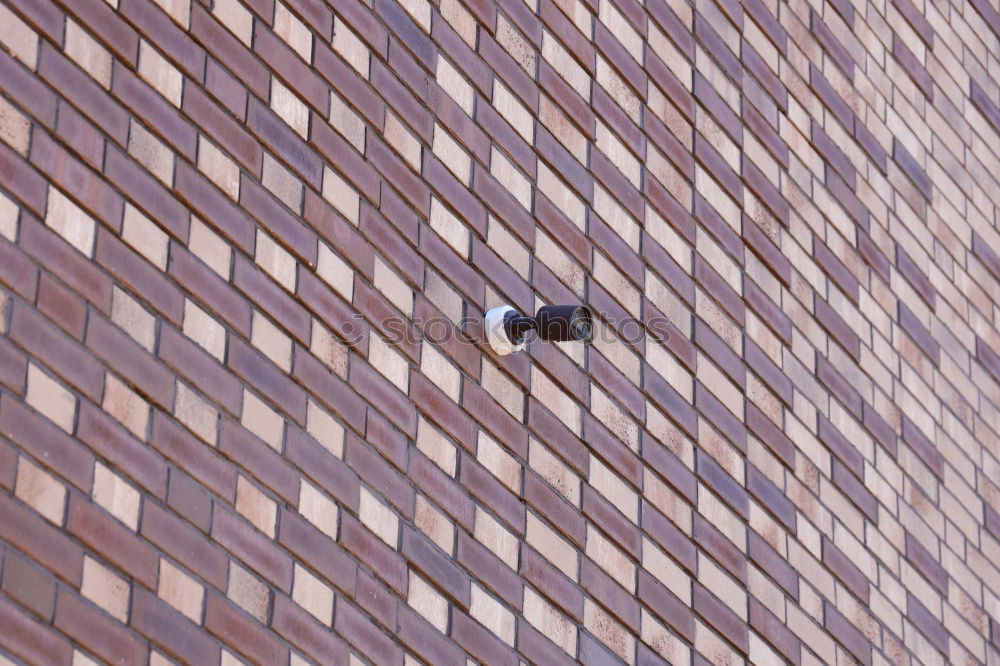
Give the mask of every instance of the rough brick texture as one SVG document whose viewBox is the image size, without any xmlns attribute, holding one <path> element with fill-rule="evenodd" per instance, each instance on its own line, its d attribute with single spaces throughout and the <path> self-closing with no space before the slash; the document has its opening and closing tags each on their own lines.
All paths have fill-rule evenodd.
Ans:
<svg viewBox="0 0 1000 666">
<path fill-rule="evenodd" d="M 0 662 L 60 664 L 561 664 L 1000 664 L 1000 4 L 984 0 L 0 0 Z M 597 313 L 597 337 L 590 345 L 531 342 L 526 352 L 499 358 L 482 340 L 482 315 L 491 306 L 581 302 Z"/>
</svg>

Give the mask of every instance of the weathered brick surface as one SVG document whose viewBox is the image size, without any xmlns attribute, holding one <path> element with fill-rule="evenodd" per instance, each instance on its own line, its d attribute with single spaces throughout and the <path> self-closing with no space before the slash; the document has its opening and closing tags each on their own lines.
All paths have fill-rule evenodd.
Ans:
<svg viewBox="0 0 1000 666">
<path fill-rule="evenodd" d="M 737 664 L 741 663 L 1000 664 L 1000 8 L 995 1 L 829 0 L 0 0 L 0 625 L 0 661 L 43 663 L 429 663 Z M 506 301 L 528 311 L 543 302 L 586 302 L 598 313 L 600 339 L 588 345 L 533 342 L 526 353 L 498 358 L 482 340 L 482 312 Z"/>
</svg>

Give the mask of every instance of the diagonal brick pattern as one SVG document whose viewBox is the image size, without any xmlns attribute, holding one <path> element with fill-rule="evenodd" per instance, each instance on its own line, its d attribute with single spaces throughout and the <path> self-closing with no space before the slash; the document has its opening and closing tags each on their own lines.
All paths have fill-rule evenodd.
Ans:
<svg viewBox="0 0 1000 666">
<path fill-rule="evenodd" d="M 1000 5 L 989 0 L 6 0 L 0 6 L 0 663 L 59 664 L 562 664 L 1000 664 Z M 527 352 L 500 358 L 482 340 L 482 313 L 502 303 L 530 312 L 543 303 L 587 303 L 598 315 L 593 344 L 531 342 Z"/>
</svg>

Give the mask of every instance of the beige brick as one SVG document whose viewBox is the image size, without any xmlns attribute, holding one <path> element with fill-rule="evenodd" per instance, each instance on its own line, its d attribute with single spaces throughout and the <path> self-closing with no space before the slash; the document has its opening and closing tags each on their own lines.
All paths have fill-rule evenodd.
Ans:
<svg viewBox="0 0 1000 666">
<path fill-rule="evenodd" d="M 201 624 L 204 591 L 203 586 L 190 576 L 167 560 L 161 557 L 160 562 L 157 594 L 160 598 L 196 624 Z"/>
<path fill-rule="evenodd" d="M 68 19 L 66 23 L 66 31 L 64 39 L 64 50 L 67 56 L 77 64 L 106 89 L 110 88 L 112 59 L 111 54 L 105 49 L 84 29 L 72 19 Z"/>
<path fill-rule="evenodd" d="M 594 193 L 594 210 L 633 250 L 638 250 L 640 237 L 638 224 L 602 186 L 595 184 Z"/>
<path fill-rule="evenodd" d="M 639 316 L 641 300 L 641 294 L 623 273 L 601 253 L 594 252 L 592 275 L 599 282 L 635 317 Z"/>
<path fill-rule="evenodd" d="M 218 412 L 206 401 L 190 389 L 183 382 L 178 381 L 177 386 L 174 409 L 174 416 L 189 428 L 199 437 L 212 446 L 216 446 Z"/>
<path fill-rule="evenodd" d="M 476 48 L 477 24 L 476 19 L 465 8 L 460 0 L 442 0 L 440 7 L 440 12 L 443 17 L 470 48 Z"/>
<path fill-rule="evenodd" d="M 250 481 L 242 475 L 238 479 L 235 507 L 248 521 L 273 540 L 275 533 L 275 524 L 277 507 L 275 501 L 271 499 L 260 490 Z"/>
<path fill-rule="evenodd" d="M 628 664 L 635 664 L 635 637 L 617 620 L 587 596 L 584 605 L 584 627 Z"/>
<path fill-rule="evenodd" d="M 339 516 L 338 506 L 322 492 L 303 478 L 300 482 L 298 509 L 304 518 L 313 524 L 321 531 L 332 539 L 336 539 Z"/>
<path fill-rule="evenodd" d="M 614 165 L 637 189 L 641 187 L 641 166 L 639 161 L 604 122 L 598 121 L 596 125 L 596 147 L 603 152 Z"/>
<path fill-rule="evenodd" d="M 590 100 L 590 78 L 585 70 L 574 60 L 572 56 L 553 35 L 546 30 L 543 30 L 542 43 L 542 56 L 566 81 L 584 100 Z"/>
<path fill-rule="evenodd" d="M 147 311 L 134 299 L 116 286 L 113 291 L 112 308 L 112 320 L 148 351 L 152 353 L 155 343 L 155 317 Z"/>
<path fill-rule="evenodd" d="M 366 127 L 361 117 L 347 105 L 348 104 L 332 90 L 330 96 L 329 123 L 361 153 L 365 152 Z"/>
<path fill-rule="evenodd" d="M 477 505 L 475 511 L 474 537 L 501 560 L 514 571 L 518 571 L 519 553 L 519 539 L 490 514 Z"/>
<path fill-rule="evenodd" d="M 295 602 L 301 606 L 325 626 L 330 626 L 332 621 L 334 598 L 333 590 L 310 572 L 296 562 L 294 566 L 294 580 L 292 596 Z"/>
<path fill-rule="evenodd" d="M 435 123 L 433 136 L 432 151 L 439 159 L 455 176 L 464 185 L 469 186 L 471 177 L 471 158 L 464 148 L 439 124 Z M 467 256 L 467 250 L 458 250 L 463 256 Z M 444 238 L 450 242 L 449 236 L 442 234 Z"/>
<path fill-rule="evenodd" d="M 531 203 L 532 187 L 530 182 L 506 156 L 494 145 L 491 153 L 490 172 L 511 195 L 527 210 L 531 210 Z"/>
<path fill-rule="evenodd" d="M 169 237 L 151 220 L 130 204 L 126 203 L 122 231 L 122 239 L 136 250 L 161 271 L 166 271 L 169 249 Z"/>
<path fill-rule="evenodd" d="M 174 154 L 168 147 L 147 130 L 133 118 L 131 122 L 129 134 L 128 151 L 132 156 L 168 188 L 173 186 Z"/>
<path fill-rule="evenodd" d="M 240 39 L 248 48 L 252 46 L 253 24 L 253 17 L 239 0 L 217 0 L 213 6 L 213 13 L 216 18 Z"/>
<path fill-rule="evenodd" d="M 599 18 L 614 36 L 638 63 L 643 64 L 642 50 L 644 40 L 615 7 L 613 3 L 608 0 L 602 0 L 599 4 Z"/>
<path fill-rule="evenodd" d="M 232 251 L 228 243 L 196 217 L 191 216 L 190 236 L 188 246 L 191 251 L 204 262 L 224 280 L 229 280 L 230 274 Z"/>
<path fill-rule="evenodd" d="M 312 34 L 308 27 L 293 14 L 288 9 L 283 3 L 279 2 L 275 4 L 274 27 L 274 32 L 283 40 L 304 60 L 308 63 L 312 63 Z"/>
<path fill-rule="evenodd" d="M 370 335 L 369 342 L 368 359 L 372 366 L 394 385 L 404 394 L 408 393 L 409 366 L 405 358 L 378 335 Z"/>
<path fill-rule="evenodd" d="M 198 150 L 198 169 L 221 190 L 234 201 L 238 201 L 240 194 L 240 170 L 238 165 L 203 135 L 199 135 Z"/>
<path fill-rule="evenodd" d="M 149 406 L 146 401 L 111 373 L 107 371 L 106 376 L 102 408 L 122 424 L 137 438 L 142 441 L 146 439 L 149 420 Z"/>
<path fill-rule="evenodd" d="M 436 77 L 437 82 L 446 93 L 471 117 L 473 112 L 474 93 L 472 87 L 464 77 L 446 58 L 439 56 L 437 60 Z"/>
<path fill-rule="evenodd" d="M 303 186 L 298 177 L 272 158 L 269 153 L 264 155 L 262 182 L 267 189 L 289 208 L 297 214 L 301 212 Z"/>
<path fill-rule="evenodd" d="M 581 432 L 581 410 L 571 397 L 556 386 L 554 382 L 534 365 L 531 369 L 531 394 L 554 413 L 571 431 L 579 436 Z"/>
<path fill-rule="evenodd" d="M 461 220 L 456 216 L 438 199 L 432 196 L 429 222 L 432 229 L 436 232 L 463 258 L 468 259 L 470 253 L 469 230 Z"/>
<path fill-rule="evenodd" d="M 344 437 L 344 428 L 316 403 L 310 399 L 307 408 L 307 430 L 310 435 L 333 455 L 339 458 L 343 457 Z"/>
<path fill-rule="evenodd" d="M 425 276 L 424 295 L 447 317 L 456 325 L 460 325 L 463 314 L 464 306 L 463 299 L 431 266 L 427 266 Z"/>
<path fill-rule="evenodd" d="M 77 649 L 73 653 L 72 666 L 100 666 L 100 664 Z M 151 653 L 150 666 L 172 666 L 171 662 L 164 659 L 156 660 L 158 653 Z M 4 657 L 0 657 L 0 665 L 5 666 L 14 666 L 14 662 L 8 660 Z"/>
<path fill-rule="evenodd" d="M 481 623 L 494 634 L 510 646 L 514 646 L 515 630 L 515 616 L 487 592 L 474 582 L 471 586 L 471 600 L 469 612 L 472 617 Z"/>
<path fill-rule="evenodd" d="M 477 453 L 477 460 L 485 467 L 510 490 L 516 495 L 520 495 L 521 485 L 521 466 L 514 457 L 508 453 L 492 438 L 480 429 L 478 440 Z"/>
<path fill-rule="evenodd" d="M 270 107 L 286 124 L 294 130 L 304 139 L 308 140 L 310 115 L 308 107 L 299 97 L 280 82 L 276 77 L 271 76 Z"/>
<path fill-rule="evenodd" d="M 448 555 L 454 555 L 454 526 L 450 519 L 423 496 L 418 494 L 416 498 L 414 520 L 415 526 Z"/>
<path fill-rule="evenodd" d="M 539 120 L 572 155 L 582 164 L 587 164 L 587 157 L 588 139 L 563 112 L 556 103 L 546 95 L 541 95 L 539 106 Z"/>
<path fill-rule="evenodd" d="M 572 657 L 576 657 L 577 633 L 577 628 L 574 623 L 536 593 L 529 587 L 524 588 L 523 615 L 526 620 L 545 636 L 552 640 L 555 644 Z"/>
<path fill-rule="evenodd" d="M 29 119 L 4 98 L 0 98 L 0 140 L 6 143 L 17 152 L 23 156 L 27 156 L 31 131 Z"/>
<path fill-rule="evenodd" d="M 0 237 L 6 238 L 12 243 L 16 242 L 18 227 L 19 208 L 17 204 L 5 195 L 0 192 Z"/>
<path fill-rule="evenodd" d="M 690 649 L 680 638 L 654 619 L 653 615 L 643 607 L 641 613 L 641 630 L 640 637 L 643 642 L 651 646 L 653 650 L 666 659 L 668 663 L 681 664 L 690 662 Z"/>
<path fill-rule="evenodd" d="M 455 446 L 439 431 L 421 416 L 418 423 L 418 429 L 416 443 L 417 448 L 449 475 L 454 477 L 456 470 L 457 452 Z"/>
<path fill-rule="evenodd" d="M 538 190 L 542 192 L 565 214 L 567 218 L 575 224 L 581 231 L 585 229 L 586 221 L 586 208 L 582 201 L 550 170 L 546 167 L 544 163 L 539 161 L 537 165 L 538 176 L 537 181 Z"/>
<path fill-rule="evenodd" d="M 431 5 L 425 0 L 401 0 L 400 4 L 411 16 L 415 22 L 424 32 L 429 34 L 431 31 Z"/>
<path fill-rule="evenodd" d="M 502 46 L 530 77 L 534 78 L 537 70 L 536 65 L 537 55 L 527 39 L 523 37 L 503 15 L 498 13 L 497 16 L 495 37 L 497 42 Z"/>
<path fill-rule="evenodd" d="M 638 96 L 604 58 L 598 55 L 596 65 L 595 79 L 608 93 L 611 97 L 629 116 L 635 124 L 640 124 L 640 100 Z"/>
<path fill-rule="evenodd" d="M 561 537 L 532 513 L 530 510 L 527 514 L 527 525 L 525 541 L 552 563 L 572 580 L 577 581 L 579 565 L 578 551 L 572 544 Z"/>
<path fill-rule="evenodd" d="M 488 222 L 487 243 L 506 264 L 512 268 L 525 280 L 529 279 L 530 261 L 531 256 L 519 240 L 509 231 L 505 225 L 490 214 Z M 462 256 L 468 257 L 467 253 Z"/>
<path fill-rule="evenodd" d="M 374 270 L 374 285 L 395 307 L 408 317 L 412 316 L 413 302 L 413 294 L 411 288 L 404 280 L 379 258 L 376 256 Z"/>
<path fill-rule="evenodd" d="M 482 364 L 481 386 L 494 397 L 506 411 L 519 421 L 523 418 L 524 410 L 524 391 L 496 366 L 484 357 Z"/>
<path fill-rule="evenodd" d="M 284 431 L 284 421 L 280 414 L 269 407 L 254 394 L 244 389 L 241 424 L 264 441 L 277 451 L 281 451 Z"/>
<path fill-rule="evenodd" d="M 190 27 L 190 0 L 154 0 L 161 8 L 166 13 L 177 23 L 186 30 Z"/>
<path fill-rule="evenodd" d="M 335 16 L 332 43 L 334 50 L 342 56 L 364 79 L 368 79 L 370 58 L 369 50 L 357 36 L 344 22 L 339 16 Z"/>
<path fill-rule="evenodd" d="M 94 603 L 120 622 L 126 623 L 128 616 L 130 585 L 126 580 L 118 576 L 109 568 L 102 565 L 88 555 L 84 557 L 82 580 L 80 591 L 81 595 Z"/>
<path fill-rule="evenodd" d="M 67 492 L 65 486 L 53 476 L 33 463 L 28 457 L 20 456 L 18 463 L 18 467 L 15 485 L 15 496 L 30 506 L 45 518 L 57 525 L 63 525 Z"/>
<path fill-rule="evenodd" d="M 747 594 L 740 584 L 736 583 L 731 577 L 702 552 L 698 554 L 698 581 L 714 594 L 743 621 L 747 622 Z"/>
<path fill-rule="evenodd" d="M 4 25 L 4 30 L 0 31 L 0 43 L 29 69 L 35 70 L 38 53 L 38 34 L 13 12 L 5 6 L 0 6 L 0 25 Z"/>
<path fill-rule="evenodd" d="M 691 605 L 692 590 L 691 579 L 674 560 L 669 557 L 649 539 L 644 537 L 642 552 L 642 567 L 648 571 L 661 582 L 686 605 Z"/>
<path fill-rule="evenodd" d="M 95 223 L 93 219 L 74 203 L 54 187 L 50 185 L 48 189 L 48 197 L 46 211 L 45 224 L 54 230 L 65 240 L 87 257 L 92 257 L 95 234 Z"/>
<path fill-rule="evenodd" d="M 362 485 L 361 490 L 359 510 L 359 517 L 362 523 L 387 544 L 394 549 L 398 546 L 399 521 L 396 515 L 389 507 L 384 504 L 370 491 Z"/>
<path fill-rule="evenodd" d="M 511 125 L 530 146 L 534 143 L 534 120 L 532 114 L 503 84 L 499 78 L 494 78 L 492 101 L 494 107 Z"/>
<path fill-rule="evenodd" d="M 256 239 L 255 262 L 277 282 L 289 292 L 295 293 L 296 283 L 296 261 L 294 257 L 262 230 L 258 229 Z"/>
<path fill-rule="evenodd" d="M 577 295 L 583 297 L 586 275 L 585 270 L 545 233 L 538 231 L 535 236 L 535 260 L 540 262 Z"/>
<path fill-rule="evenodd" d="M 360 195 L 339 174 L 328 167 L 324 165 L 323 190 L 323 197 L 335 207 L 348 221 L 357 226 L 359 222 L 360 208 Z"/>
<path fill-rule="evenodd" d="M 275 363 L 279 367 L 287 373 L 291 370 L 292 340 L 256 309 L 253 314 L 251 343 Z"/>
<path fill-rule="evenodd" d="M 138 491 L 116 474 L 97 460 L 94 469 L 94 478 L 92 494 L 94 501 L 127 526 L 133 531 L 137 529 L 140 504 L 140 495 Z"/>
<path fill-rule="evenodd" d="M 192 301 L 186 298 L 184 310 L 183 333 L 221 362 L 224 362 L 226 343 L 226 332 L 224 327 Z"/>
<path fill-rule="evenodd" d="M 310 351 L 333 372 L 342 378 L 346 378 L 347 374 L 348 348 L 333 333 L 314 318 L 312 322 L 310 346 Z"/>
<path fill-rule="evenodd" d="M 715 633 L 705 625 L 696 620 L 695 631 L 695 648 L 698 652 L 707 657 L 709 663 L 718 664 L 736 664 L 745 663 L 737 652 L 733 650 Z M 819 654 L 834 655 L 832 648 L 830 652 L 820 652 Z"/>
<path fill-rule="evenodd" d="M 260 622 L 266 625 L 270 598 L 270 593 L 268 587 L 248 571 L 234 561 L 230 561 L 227 589 L 227 595 L 235 603 Z"/>
<path fill-rule="evenodd" d="M 140 40 L 139 65 L 139 75 L 175 107 L 180 107 L 182 99 L 183 77 L 180 71 L 175 67 L 145 40 Z"/>
<path fill-rule="evenodd" d="M 585 554 L 589 557 L 627 590 L 634 594 L 636 587 L 636 568 L 631 559 L 590 523 L 588 523 Z"/>
<path fill-rule="evenodd" d="M 457 404 L 460 399 L 461 375 L 458 369 L 425 338 L 422 346 L 420 370 L 427 377 L 453 401 Z"/>
<path fill-rule="evenodd" d="M 76 408 L 76 398 L 71 392 L 33 363 L 29 363 L 27 375 L 27 392 L 25 398 L 26 402 L 66 432 L 73 434 Z"/>
<path fill-rule="evenodd" d="M 549 451 L 544 445 L 532 437 L 529 441 L 529 465 L 533 469 L 568 501 L 575 506 L 580 507 L 580 479 L 572 472 L 570 468 Z"/>
<path fill-rule="evenodd" d="M 617 475 L 598 458 L 591 453 L 589 468 L 589 484 L 600 493 L 625 515 L 633 523 L 638 523 L 638 494 L 632 489 Z"/>
<path fill-rule="evenodd" d="M 447 632 L 449 604 L 447 600 L 422 578 L 411 569 L 409 575 L 407 603 L 442 633 Z"/>
<path fill-rule="evenodd" d="M 410 167 L 419 173 L 421 169 L 421 143 L 406 127 L 392 111 L 387 110 L 385 118 L 384 138 L 389 145 L 399 153 Z"/>
</svg>

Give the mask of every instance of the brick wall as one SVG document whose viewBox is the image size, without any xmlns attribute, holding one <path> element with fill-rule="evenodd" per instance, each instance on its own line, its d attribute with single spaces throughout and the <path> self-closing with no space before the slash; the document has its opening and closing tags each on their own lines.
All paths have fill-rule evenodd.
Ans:
<svg viewBox="0 0 1000 666">
<path fill-rule="evenodd" d="M 1000 664 L 1000 13 L 994 0 L 2 0 L 0 21 L 0 663 L 200 664 L 605 664 Z M 480 341 L 482 312 L 505 302 L 525 311 L 550 303 L 588 303 L 601 318 L 594 344 L 542 344 L 501 359 Z"/>
</svg>

